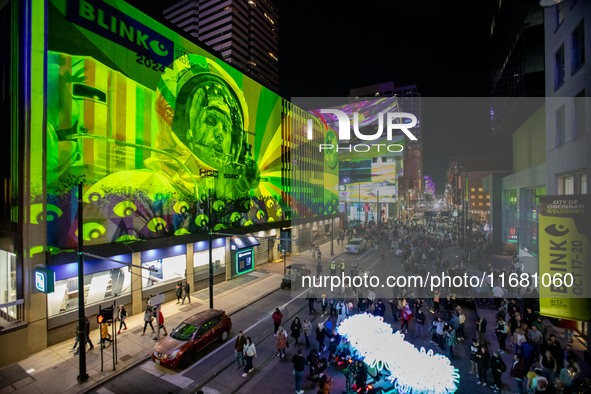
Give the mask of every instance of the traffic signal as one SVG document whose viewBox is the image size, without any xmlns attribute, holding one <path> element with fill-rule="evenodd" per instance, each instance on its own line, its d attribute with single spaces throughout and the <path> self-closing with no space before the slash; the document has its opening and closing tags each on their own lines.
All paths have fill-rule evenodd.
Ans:
<svg viewBox="0 0 591 394">
<path fill-rule="evenodd" d="M 102 323 L 106 323 L 109 321 L 113 320 L 113 307 L 109 307 L 104 309 L 99 309 L 99 312 L 97 316 L 97 321 L 99 324 Z"/>
</svg>

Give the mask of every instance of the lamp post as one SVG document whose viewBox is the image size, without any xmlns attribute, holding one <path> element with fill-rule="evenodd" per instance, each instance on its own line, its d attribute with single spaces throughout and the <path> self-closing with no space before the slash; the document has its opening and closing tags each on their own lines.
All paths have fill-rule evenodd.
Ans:
<svg viewBox="0 0 591 394">
<path fill-rule="evenodd" d="M 78 331 L 79 353 L 79 374 L 77 378 L 79 383 L 83 383 L 87 382 L 89 377 L 86 368 L 86 339 L 87 335 L 86 330 L 85 307 L 84 294 L 84 274 L 83 233 L 83 184 L 79 182 L 78 187 Z"/>
<path fill-rule="evenodd" d="M 213 222 L 214 222 L 213 218 L 212 199 L 211 192 L 213 184 L 213 179 L 207 178 L 206 184 L 208 191 L 208 205 L 207 203 L 208 211 L 208 219 L 209 241 L 209 305 L 210 309 L 213 309 L 213 282 L 214 272 L 212 254 L 212 238 Z"/>
</svg>

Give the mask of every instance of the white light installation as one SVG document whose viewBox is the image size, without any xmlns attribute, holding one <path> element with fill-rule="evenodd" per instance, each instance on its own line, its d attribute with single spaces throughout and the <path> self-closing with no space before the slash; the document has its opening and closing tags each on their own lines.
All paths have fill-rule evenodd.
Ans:
<svg viewBox="0 0 591 394">
<path fill-rule="evenodd" d="M 345 319 L 338 328 L 338 333 L 347 338 L 352 347 L 369 367 L 379 370 L 387 369 L 390 373 L 387 379 L 391 381 L 395 389 L 404 394 L 412 393 L 441 394 L 451 394 L 457 390 L 459 379 L 458 370 L 451 365 L 448 358 L 439 354 L 435 354 L 431 349 L 427 352 L 425 348 L 417 349 L 410 343 L 404 340 L 404 335 L 399 332 L 393 333 L 392 327 L 383 321 L 383 317 L 378 317 L 368 314 L 360 314 Z"/>
</svg>

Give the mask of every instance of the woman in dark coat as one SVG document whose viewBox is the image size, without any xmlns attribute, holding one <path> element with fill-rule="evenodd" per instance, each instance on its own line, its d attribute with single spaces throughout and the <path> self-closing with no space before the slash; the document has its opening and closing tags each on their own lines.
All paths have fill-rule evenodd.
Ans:
<svg viewBox="0 0 591 394">
<path fill-rule="evenodd" d="M 179 304 L 181 300 L 183 291 L 183 286 L 181 281 L 179 281 L 176 286 L 175 292 L 176 294 L 177 300 L 177 304 Z"/>
<path fill-rule="evenodd" d="M 295 340 L 295 345 L 298 346 L 299 336 L 300 338 L 301 333 L 302 325 L 298 317 L 297 318 L 296 316 L 291 325 L 291 335 Z"/>
</svg>

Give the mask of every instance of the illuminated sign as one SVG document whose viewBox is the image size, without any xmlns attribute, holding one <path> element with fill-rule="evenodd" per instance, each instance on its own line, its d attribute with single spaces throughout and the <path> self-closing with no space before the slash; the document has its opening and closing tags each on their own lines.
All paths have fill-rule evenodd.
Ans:
<svg viewBox="0 0 591 394">
<path fill-rule="evenodd" d="M 509 230 L 507 238 L 507 242 L 514 243 L 518 243 L 518 229 L 514 227 L 510 227 Z"/>
<path fill-rule="evenodd" d="M 248 272 L 253 270 L 253 249 L 247 249 L 242 251 L 241 251 L 236 254 L 236 271 L 238 275 Z"/>
<path fill-rule="evenodd" d="M 34 279 L 35 289 L 39 292 L 47 294 L 54 292 L 55 284 L 55 273 L 52 269 L 48 268 L 36 268 L 34 272 Z"/>
</svg>

